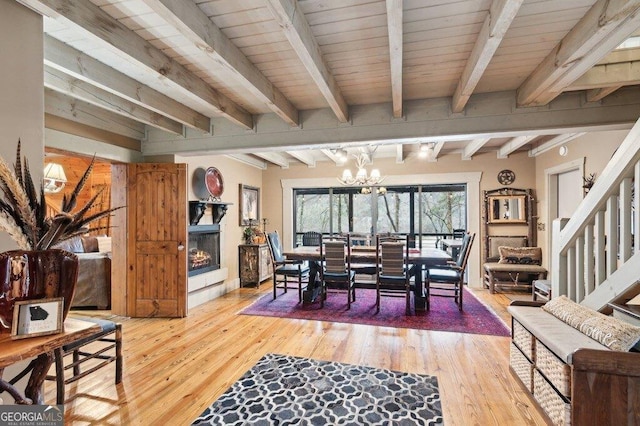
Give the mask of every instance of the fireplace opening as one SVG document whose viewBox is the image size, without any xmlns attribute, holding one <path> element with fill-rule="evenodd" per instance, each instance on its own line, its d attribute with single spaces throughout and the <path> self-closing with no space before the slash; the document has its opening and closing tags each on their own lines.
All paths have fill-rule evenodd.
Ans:
<svg viewBox="0 0 640 426">
<path fill-rule="evenodd" d="M 214 225 L 207 225 L 189 226 L 188 231 L 189 235 L 188 244 L 188 277 L 215 270 L 220 269 L 220 224 Z"/>
</svg>

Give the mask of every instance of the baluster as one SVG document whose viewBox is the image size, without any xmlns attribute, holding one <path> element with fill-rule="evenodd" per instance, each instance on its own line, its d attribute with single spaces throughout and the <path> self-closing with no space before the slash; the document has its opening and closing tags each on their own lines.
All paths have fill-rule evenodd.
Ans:
<svg viewBox="0 0 640 426">
<path fill-rule="evenodd" d="M 576 297 L 575 301 L 580 302 L 584 299 L 585 295 L 585 284 L 584 253 L 584 237 L 580 236 L 576 238 L 575 245 L 575 269 L 576 291 L 575 295 Z"/>
<path fill-rule="evenodd" d="M 605 239 L 606 241 L 605 232 L 605 212 L 601 210 L 596 213 L 594 225 L 595 241 L 594 239 L 595 245 L 594 251 L 595 257 L 595 280 L 596 286 L 600 285 L 606 278 L 606 262 Z"/>
<path fill-rule="evenodd" d="M 584 240 L 585 238 L 584 249 L 584 257 L 585 279 L 585 285 L 586 297 L 595 290 L 595 278 L 596 274 L 595 270 L 594 251 L 594 224 L 588 224 L 585 229 Z"/>
<path fill-rule="evenodd" d="M 576 250 L 575 246 L 571 246 L 567 251 L 567 257 L 566 255 L 567 263 L 567 288 L 568 290 L 567 295 L 572 301 L 577 301 L 576 296 Z"/>
<path fill-rule="evenodd" d="M 619 214 L 620 220 L 619 234 L 620 242 L 620 258 L 622 263 L 626 262 L 631 256 L 631 246 L 632 242 L 631 227 L 631 196 L 632 180 L 630 177 L 622 180 L 620 184 Z"/>
<path fill-rule="evenodd" d="M 618 195 L 611 195 L 607 201 L 605 220 L 606 246 L 607 277 L 611 276 L 617 269 L 618 241 L 617 233 L 618 231 Z"/>
</svg>

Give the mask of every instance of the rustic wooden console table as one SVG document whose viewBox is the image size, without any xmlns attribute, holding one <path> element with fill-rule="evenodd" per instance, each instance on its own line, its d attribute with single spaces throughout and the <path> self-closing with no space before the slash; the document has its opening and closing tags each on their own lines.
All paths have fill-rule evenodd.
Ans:
<svg viewBox="0 0 640 426">
<path fill-rule="evenodd" d="M 46 375 L 53 361 L 53 351 L 57 348 L 96 333 L 100 331 L 100 327 L 96 324 L 71 318 L 67 318 L 64 323 L 64 332 L 46 336 L 27 338 L 13 341 L 9 333 L 0 334 L 0 392 L 7 391 L 14 399 L 16 404 L 44 404 L 42 386 Z M 2 378 L 5 368 L 15 363 L 32 357 L 36 357 L 27 367 L 13 378 L 7 381 Z M 13 384 L 30 373 L 29 379 L 23 396 Z"/>
</svg>

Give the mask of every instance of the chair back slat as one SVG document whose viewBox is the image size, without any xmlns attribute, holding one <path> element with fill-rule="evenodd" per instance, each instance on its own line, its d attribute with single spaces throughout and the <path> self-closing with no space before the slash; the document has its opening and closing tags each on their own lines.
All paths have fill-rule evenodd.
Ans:
<svg viewBox="0 0 640 426">
<path fill-rule="evenodd" d="M 325 271 L 333 273 L 342 273 L 346 271 L 345 241 L 328 241 L 324 243 L 325 251 Z"/>
<path fill-rule="evenodd" d="M 466 268 L 467 263 L 470 256 L 470 250 L 474 241 L 475 237 L 475 233 L 469 233 L 465 235 L 466 245 L 464 240 L 463 245 L 464 250 L 462 250 L 458 258 L 462 257 L 461 262 L 458 264 L 463 272 Z"/>
<path fill-rule="evenodd" d="M 470 241 L 472 237 L 470 233 L 466 233 L 463 238 L 460 249 L 459 248 L 458 256 L 456 260 L 456 265 L 462 268 L 465 260 L 465 257 L 467 253 L 470 246 Z"/>
<path fill-rule="evenodd" d="M 267 239 L 268 243 L 274 262 L 284 262 L 285 258 L 284 258 L 282 246 L 277 232 L 272 232 L 267 234 Z"/>
<path fill-rule="evenodd" d="M 405 248 L 405 244 L 401 242 L 382 242 L 380 245 L 380 252 L 381 272 L 383 275 L 394 276 L 401 276 L 404 274 L 405 264 L 404 254 Z"/>
</svg>

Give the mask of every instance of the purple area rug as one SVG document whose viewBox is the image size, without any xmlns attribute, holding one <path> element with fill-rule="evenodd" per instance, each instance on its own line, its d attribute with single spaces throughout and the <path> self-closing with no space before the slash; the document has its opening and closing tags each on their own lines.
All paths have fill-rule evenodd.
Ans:
<svg viewBox="0 0 640 426">
<path fill-rule="evenodd" d="M 452 298 L 431 297 L 431 306 L 429 312 L 412 312 L 410 316 L 405 315 L 405 299 L 396 297 L 382 297 L 380 311 L 376 314 L 375 301 L 375 290 L 363 289 L 356 289 L 356 301 L 352 303 L 351 309 L 347 311 L 346 293 L 330 293 L 322 309 L 319 302 L 308 304 L 298 303 L 297 291 L 290 289 L 286 294 L 280 293 L 274 301 L 271 292 L 263 296 L 254 303 L 240 312 L 239 314 L 338 322 L 392 327 L 502 336 L 509 336 L 510 332 L 504 323 L 472 294 L 464 288 L 463 311 L 459 311 Z"/>
</svg>

